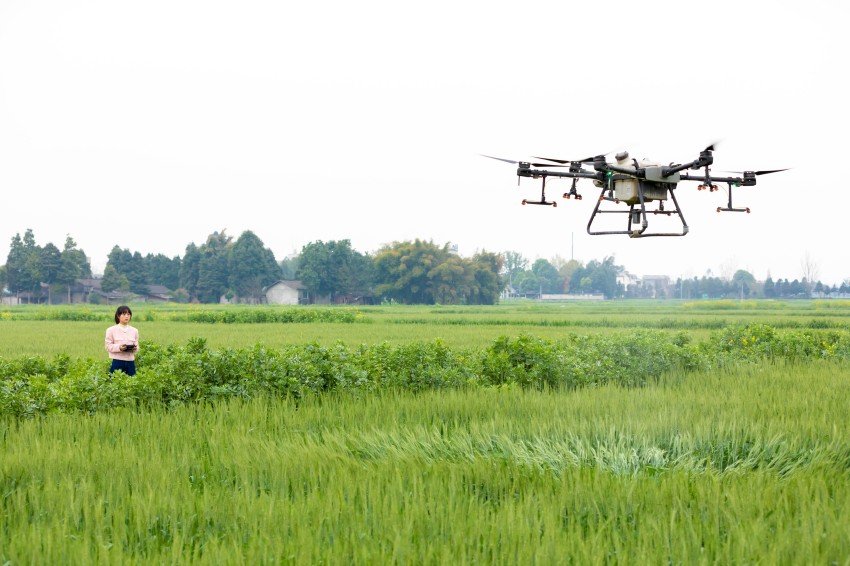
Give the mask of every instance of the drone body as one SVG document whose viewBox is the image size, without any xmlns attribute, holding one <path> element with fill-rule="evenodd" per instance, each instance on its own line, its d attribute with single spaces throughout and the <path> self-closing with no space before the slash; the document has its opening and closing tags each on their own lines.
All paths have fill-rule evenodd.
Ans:
<svg viewBox="0 0 850 566">
<path fill-rule="evenodd" d="M 701 151 L 697 159 L 688 163 L 663 165 L 646 159 L 639 160 L 631 158 L 626 151 L 616 154 L 614 163 L 609 163 L 604 155 L 575 160 L 568 160 L 537 157 L 548 163 L 536 163 L 485 156 L 517 165 L 518 180 L 524 177 L 542 180 L 541 199 L 537 201 L 523 200 L 522 204 L 557 206 L 556 201 L 547 201 L 545 193 L 546 178 L 572 178 L 572 188 L 562 197 L 582 200 L 581 195 L 577 191 L 577 182 L 581 179 L 590 179 L 601 191 L 587 226 L 587 232 L 592 235 L 624 234 L 633 237 L 664 236 L 684 236 L 690 231 L 674 192 L 681 181 L 701 181 L 698 190 L 708 189 L 711 193 L 720 189 L 716 183 L 725 183 L 728 188 L 728 203 L 726 207 L 718 207 L 716 212 L 750 212 L 750 208 L 734 208 L 732 204 L 732 187 L 754 186 L 758 175 L 786 170 L 746 171 L 735 177 L 712 177 L 710 170 L 713 160 L 714 144 Z M 674 232 L 649 232 L 649 215 L 677 216 L 681 224 L 681 229 Z M 625 228 L 617 230 L 600 230 L 593 227 L 594 221 L 602 214 L 626 214 L 627 220 Z M 703 171 L 699 174 L 692 175 L 682 172 L 689 169 Z M 550 170 L 568 166 L 568 171 Z M 647 207 L 653 203 L 655 208 L 651 210 Z M 627 210 L 618 205 L 627 205 Z M 584 168 L 592 166 L 592 171 Z"/>
</svg>

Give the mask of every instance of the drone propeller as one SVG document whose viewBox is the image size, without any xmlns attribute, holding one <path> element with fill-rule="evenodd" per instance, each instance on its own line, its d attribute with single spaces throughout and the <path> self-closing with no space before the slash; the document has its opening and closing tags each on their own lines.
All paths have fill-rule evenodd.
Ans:
<svg viewBox="0 0 850 566">
<path fill-rule="evenodd" d="M 582 163 L 591 163 L 595 160 L 593 157 L 589 157 L 578 160 L 567 160 L 551 158 L 546 158 L 537 156 L 533 156 L 537 159 L 542 159 L 553 162 L 561 164 Z"/>
<path fill-rule="evenodd" d="M 517 165 L 521 163 L 527 163 L 523 162 L 496 157 L 482 154 L 480 154 L 481 156 Z M 563 167 L 567 165 L 557 165 L 546 163 L 530 163 L 531 166 L 538 167 Z"/>
<path fill-rule="evenodd" d="M 599 157 L 605 157 L 613 153 L 613 150 L 607 152 L 603 154 L 599 154 L 595 156 L 586 157 L 582 159 L 576 160 L 571 160 L 551 158 L 547 158 L 536 156 L 533 157 L 536 159 L 542 159 L 553 162 L 566 165 L 570 164 L 583 163 L 592 163 Z"/>
<path fill-rule="evenodd" d="M 739 174 L 751 173 L 756 176 L 773 173 L 785 171 L 789 170 L 791 168 L 784 168 L 786 169 L 771 170 L 749 171 L 725 171 L 723 172 Z"/>
</svg>

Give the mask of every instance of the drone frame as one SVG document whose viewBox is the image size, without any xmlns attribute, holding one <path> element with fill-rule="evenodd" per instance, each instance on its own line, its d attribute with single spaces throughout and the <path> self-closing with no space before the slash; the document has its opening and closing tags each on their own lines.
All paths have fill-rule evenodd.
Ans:
<svg viewBox="0 0 850 566">
<path fill-rule="evenodd" d="M 743 176 L 727 177 L 712 177 L 710 170 L 713 160 L 714 144 L 701 151 L 698 158 L 688 163 L 664 166 L 652 165 L 640 165 L 638 161 L 633 159 L 633 167 L 618 166 L 607 162 L 604 155 L 575 160 L 538 158 L 550 163 L 535 163 L 524 161 L 515 161 L 489 156 L 485 156 L 517 165 L 518 184 L 522 177 L 542 179 L 541 201 L 523 200 L 522 204 L 548 205 L 556 207 L 556 202 L 546 200 L 545 185 L 548 177 L 573 179 L 571 190 L 562 196 L 567 199 L 582 200 L 575 187 L 579 179 L 592 179 L 601 191 L 587 225 L 587 232 L 591 235 L 627 235 L 634 238 L 651 237 L 684 236 L 690 231 L 674 191 L 680 181 L 701 181 L 698 190 L 718 191 L 720 187 L 716 183 L 725 183 L 728 187 L 728 202 L 726 207 L 717 207 L 717 212 L 751 212 L 750 208 L 734 208 L 732 200 L 732 188 L 742 186 L 755 186 L 757 176 L 787 170 L 749 171 L 739 172 Z M 677 216 L 681 223 L 681 232 L 648 232 L 650 215 Z M 594 230 L 593 223 L 600 214 L 627 214 L 626 230 Z M 618 182 L 631 181 L 636 190 L 625 198 L 618 194 Z M 629 205 L 629 210 L 617 210 L 601 207 L 604 202 L 624 203 Z M 703 170 L 701 174 L 681 173 L 688 169 Z M 647 204 L 657 200 L 657 208 L 649 211 Z M 665 209 L 664 204 L 668 197 L 674 207 Z M 568 167 L 568 171 L 553 171 L 548 168 Z M 586 164 L 593 166 L 593 171 L 584 170 Z M 626 153 L 618 156 L 618 160 L 628 158 Z"/>
</svg>

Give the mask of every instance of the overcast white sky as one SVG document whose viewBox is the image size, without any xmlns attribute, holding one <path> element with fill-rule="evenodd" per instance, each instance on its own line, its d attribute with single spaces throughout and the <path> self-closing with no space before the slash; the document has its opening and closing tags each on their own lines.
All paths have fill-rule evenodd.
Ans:
<svg viewBox="0 0 850 566">
<path fill-rule="evenodd" d="M 612 255 L 632 273 L 698 276 L 747 269 L 757 277 L 801 278 L 804 257 L 814 260 L 824 283 L 850 278 L 845 170 L 848 156 L 848 3 L 828 0 L 756 2 L 562 2 L 421 2 L 150 1 L 2 0 L 0 8 L 0 261 L 4 263 L 11 237 L 32 227 L 38 243 L 62 245 L 70 233 L 100 272 L 113 245 L 135 251 L 183 256 L 185 246 L 223 228 L 233 236 L 252 229 L 280 259 L 311 241 L 349 238 L 356 249 L 370 253 L 386 243 L 417 238 L 456 243 L 465 257 L 481 249 L 519 251 L 530 259 L 574 256 L 584 261 Z M 584 181 L 582 202 L 560 201 L 558 208 L 520 206 L 521 199 L 539 197 L 538 183 L 527 179 L 517 188 L 514 166 L 480 157 L 480 153 L 520 160 L 532 155 L 573 158 L 620 149 L 665 163 L 690 161 L 717 139 L 714 170 L 794 168 L 760 178 L 757 187 L 737 190 L 735 204 L 752 208 L 752 214 L 716 214 L 726 195 L 696 191 L 696 183 L 681 183 L 676 193 L 692 232 L 683 238 L 630 239 L 625 236 L 588 236 L 585 228 L 598 190 Z M 567 182 L 550 182 L 548 195 L 562 194 Z"/>
</svg>

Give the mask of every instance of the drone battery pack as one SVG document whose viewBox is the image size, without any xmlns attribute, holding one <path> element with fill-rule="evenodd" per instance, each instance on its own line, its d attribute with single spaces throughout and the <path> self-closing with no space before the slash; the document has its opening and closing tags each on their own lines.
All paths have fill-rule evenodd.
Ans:
<svg viewBox="0 0 850 566">
<path fill-rule="evenodd" d="M 614 181 L 614 194 L 615 198 L 622 202 L 629 204 L 635 204 L 640 202 L 639 185 L 637 179 L 625 179 Z M 667 200 L 667 185 L 650 182 L 643 182 L 644 203 L 656 200 Z"/>
</svg>

